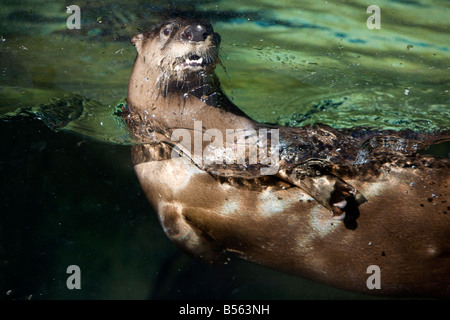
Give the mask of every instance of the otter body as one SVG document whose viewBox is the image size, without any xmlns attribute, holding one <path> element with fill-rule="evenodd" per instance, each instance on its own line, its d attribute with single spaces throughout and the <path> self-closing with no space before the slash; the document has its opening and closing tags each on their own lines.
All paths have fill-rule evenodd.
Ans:
<svg viewBox="0 0 450 320">
<path fill-rule="evenodd" d="M 138 53 L 129 82 L 128 109 L 124 114 L 129 129 L 139 144 L 132 147 L 132 157 L 137 176 L 148 199 L 157 212 L 167 236 L 181 248 L 207 261 L 225 261 L 230 253 L 251 261 L 349 290 L 374 294 L 443 297 L 450 297 L 450 224 L 448 202 L 450 178 L 448 160 L 417 154 L 417 150 L 443 137 L 438 135 L 425 136 L 409 132 L 340 131 L 324 126 L 289 128 L 265 125 L 254 121 L 236 107 L 221 90 L 213 69 L 218 62 L 219 37 L 208 22 L 183 19 L 174 19 L 153 27 L 149 32 L 132 37 Z M 217 161 L 229 148 L 221 147 L 222 137 L 229 137 L 231 131 L 234 135 L 230 141 L 245 142 L 244 161 Z M 373 289 L 368 283 L 368 267 L 378 265 L 381 288 Z M 256 162 L 249 163 L 251 147 L 258 151 Z M 266 147 L 267 157 L 277 162 L 263 162 L 261 146 Z"/>
</svg>

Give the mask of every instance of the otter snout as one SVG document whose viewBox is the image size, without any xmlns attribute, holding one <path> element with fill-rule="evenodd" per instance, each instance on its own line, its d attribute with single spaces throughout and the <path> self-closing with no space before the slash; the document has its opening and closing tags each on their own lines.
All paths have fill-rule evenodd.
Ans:
<svg viewBox="0 0 450 320">
<path fill-rule="evenodd" d="M 200 24 L 195 24 L 197 25 L 190 25 L 185 28 L 181 33 L 181 39 L 184 41 L 191 41 L 198 42 L 205 41 L 210 34 L 212 34 L 212 30 L 208 30 L 204 25 Z"/>
</svg>

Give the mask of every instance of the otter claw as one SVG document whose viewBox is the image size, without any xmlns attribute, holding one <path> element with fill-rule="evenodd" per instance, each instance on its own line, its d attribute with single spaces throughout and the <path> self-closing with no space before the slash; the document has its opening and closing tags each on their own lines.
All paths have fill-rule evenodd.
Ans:
<svg viewBox="0 0 450 320">
<path fill-rule="evenodd" d="M 335 203 L 331 206 L 333 206 L 332 210 L 333 216 L 332 218 L 335 220 L 339 220 L 340 221 L 344 220 L 346 216 L 346 212 L 344 210 L 346 207 L 348 203 L 346 200 L 342 200 L 342 201 Z"/>
<path fill-rule="evenodd" d="M 332 219 L 334 220 L 343 221 L 345 219 L 346 215 L 346 213 L 341 211 L 341 214 L 339 215 L 338 216 L 336 212 L 333 212 L 333 216 Z"/>
<path fill-rule="evenodd" d="M 358 206 L 367 201 L 365 197 L 352 186 L 326 169 L 311 165 L 306 164 L 289 172 L 282 172 L 281 175 L 284 179 L 296 185 L 306 192 L 322 205 L 332 212 L 332 219 L 337 220 L 343 220 L 348 224 L 359 216 Z M 316 169 L 320 174 L 313 175 L 311 169 Z"/>
<path fill-rule="evenodd" d="M 347 205 L 347 201 L 345 200 L 343 200 L 339 202 L 333 204 L 333 206 L 338 207 L 340 209 L 344 209 Z"/>
</svg>

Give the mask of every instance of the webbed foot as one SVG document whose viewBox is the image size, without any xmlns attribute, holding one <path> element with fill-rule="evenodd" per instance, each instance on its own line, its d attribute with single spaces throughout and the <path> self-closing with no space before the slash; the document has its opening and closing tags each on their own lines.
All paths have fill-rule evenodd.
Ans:
<svg viewBox="0 0 450 320">
<path fill-rule="evenodd" d="M 333 175 L 328 175 L 327 179 L 335 180 L 335 182 L 329 198 L 328 203 L 331 208 L 333 215 L 333 219 L 338 220 L 343 220 L 351 216 L 354 217 L 353 213 L 356 211 L 358 206 L 362 203 L 366 201 L 362 194 L 361 194 L 353 187 L 344 181 Z"/>
<path fill-rule="evenodd" d="M 328 164 L 321 160 L 313 159 L 288 170 L 280 170 L 280 176 L 287 181 L 297 186 L 303 190 L 325 207 L 332 212 L 332 218 L 338 220 L 356 219 L 359 215 L 358 206 L 367 201 L 365 197 L 351 185 L 335 175 L 327 168 Z"/>
</svg>

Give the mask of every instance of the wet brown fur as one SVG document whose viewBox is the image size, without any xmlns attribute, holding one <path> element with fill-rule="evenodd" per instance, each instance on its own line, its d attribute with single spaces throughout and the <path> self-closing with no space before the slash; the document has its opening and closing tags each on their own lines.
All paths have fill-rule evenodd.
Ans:
<svg viewBox="0 0 450 320">
<path fill-rule="evenodd" d="M 316 280 L 326 284 L 354 291 L 373 294 L 411 296 L 450 297 L 450 235 L 449 160 L 417 154 L 418 150 L 442 137 L 438 135 L 423 135 L 410 132 L 378 132 L 362 130 L 337 130 L 323 126 L 296 128 L 279 128 L 283 150 L 279 173 L 269 176 L 262 176 L 251 170 L 243 175 L 242 167 L 204 167 L 196 165 L 186 157 L 173 158 L 171 153 L 174 145 L 170 135 L 177 128 L 194 129 L 193 120 L 201 120 L 204 128 L 217 128 L 223 132 L 230 128 L 253 128 L 270 127 L 252 120 L 236 107 L 221 90 L 213 69 L 219 61 L 218 52 L 219 39 L 207 22 L 175 19 L 154 27 L 149 32 L 132 37 L 138 53 L 130 79 L 127 111 L 123 113 L 130 131 L 140 143 L 132 148 L 132 156 L 138 178 L 147 197 L 156 210 L 166 234 L 181 248 L 208 261 L 222 261 L 231 253 L 254 262 Z M 336 177 L 355 187 L 365 198 L 366 202 L 354 204 L 355 214 L 350 229 L 347 221 L 331 220 L 330 210 L 293 181 L 293 171 L 311 158 L 324 159 L 325 176 Z M 180 58 L 192 53 L 210 58 L 211 63 L 194 72 L 175 70 Z M 208 37 L 200 43 L 183 42 L 179 36 L 187 26 L 203 23 L 208 30 Z M 366 271 L 370 265 L 378 265 L 381 271 L 381 289 L 368 289 L 366 283 L 369 276 Z M 161 33 L 167 25 L 173 26 L 169 42 Z M 320 177 L 311 176 L 312 183 Z"/>
</svg>

